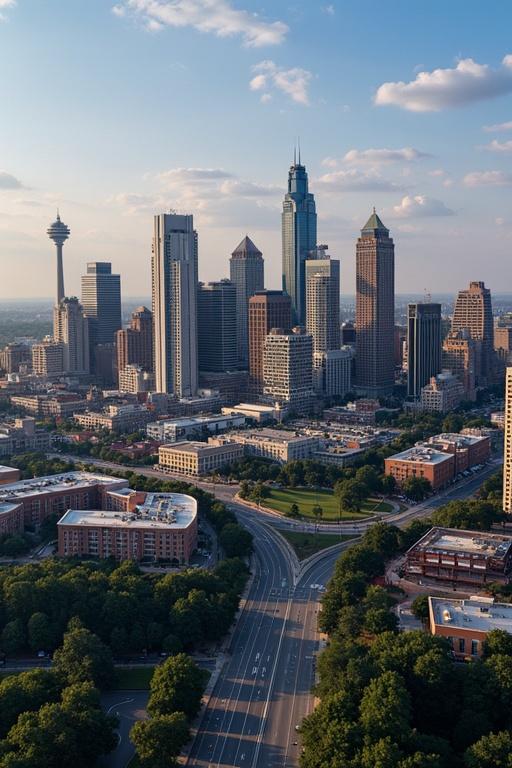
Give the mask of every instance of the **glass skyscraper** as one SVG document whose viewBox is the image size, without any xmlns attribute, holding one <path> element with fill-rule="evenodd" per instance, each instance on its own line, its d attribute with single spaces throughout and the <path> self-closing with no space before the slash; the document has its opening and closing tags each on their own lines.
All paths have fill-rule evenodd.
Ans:
<svg viewBox="0 0 512 768">
<path fill-rule="evenodd" d="M 310 251 L 316 248 L 317 230 L 317 217 L 314 196 L 308 190 L 308 177 L 305 166 L 301 164 L 299 155 L 299 162 L 294 161 L 289 170 L 288 179 L 288 189 L 283 202 L 282 225 L 282 255 L 283 289 L 291 298 L 293 318 L 294 323 L 301 325 L 306 325 L 306 294 L 305 263 Z"/>
</svg>

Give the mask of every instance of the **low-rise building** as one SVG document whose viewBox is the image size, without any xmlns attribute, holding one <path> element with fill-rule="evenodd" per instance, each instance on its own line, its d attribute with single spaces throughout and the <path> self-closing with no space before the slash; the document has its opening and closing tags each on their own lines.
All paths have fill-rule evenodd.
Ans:
<svg viewBox="0 0 512 768">
<path fill-rule="evenodd" d="M 4 502 L 0 501 L 0 536 L 8 536 L 24 532 L 24 518 L 23 505 L 19 503 Z"/>
<path fill-rule="evenodd" d="M 29 414 L 40 417 L 68 418 L 87 407 L 87 401 L 79 395 L 75 393 L 61 393 L 53 395 L 16 395 L 11 397 L 12 404 L 20 408 Z"/>
<path fill-rule="evenodd" d="M 223 413 L 210 416 L 171 419 L 165 419 L 149 423 L 146 428 L 146 432 L 149 438 L 160 441 L 171 442 L 182 441 L 191 438 L 198 439 L 205 438 L 209 435 L 232 429 L 238 428 L 245 425 L 246 419 L 243 414 Z"/>
<path fill-rule="evenodd" d="M 441 583 L 452 586 L 460 585 L 465 588 L 496 582 L 504 583 L 508 582 L 512 568 L 512 536 L 495 533 L 433 527 L 407 551 L 404 569 L 406 577 L 415 581 Z"/>
<path fill-rule="evenodd" d="M 186 441 L 161 446 L 159 450 L 159 463 L 158 467 L 161 471 L 198 477 L 211 474 L 224 466 L 240 459 L 243 454 L 243 446 L 235 443 L 216 444 Z"/>
<path fill-rule="evenodd" d="M 489 459 L 491 451 L 491 442 L 489 436 L 480 436 L 468 434 L 450 433 L 443 433 L 430 438 L 427 443 L 435 449 L 455 455 L 455 474 L 460 473 L 476 465 L 485 463 Z"/>
<path fill-rule="evenodd" d="M 493 425 L 498 428 L 504 430 L 505 426 L 505 411 L 498 411 L 496 412 L 492 412 L 490 416 L 490 420 Z"/>
<path fill-rule="evenodd" d="M 86 429 L 96 430 L 99 429 L 106 429 L 113 432 L 133 432 L 145 428 L 153 415 L 145 405 L 137 404 L 123 404 L 121 405 L 110 405 L 103 411 L 85 411 L 84 413 L 74 414 L 75 421 Z"/>
<path fill-rule="evenodd" d="M 443 372 L 431 378 L 430 383 L 421 389 L 421 395 L 420 402 L 422 410 L 444 413 L 455 409 L 461 402 L 464 398 L 465 393 L 463 384 L 457 376 L 449 371 L 443 371 Z"/>
<path fill-rule="evenodd" d="M 0 465 L 0 486 L 11 483 L 16 482 L 20 479 L 21 473 L 18 468 Z"/>
<path fill-rule="evenodd" d="M 258 424 L 273 421 L 280 421 L 282 416 L 282 409 L 278 406 L 272 406 L 264 404 L 241 403 L 237 405 L 229 407 L 225 407 L 221 409 L 223 414 L 240 414 L 251 420 Z"/>
<path fill-rule="evenodd" d="M 467 660 L 473 660 L 481 656 L 486 638 L 489 632 L 498 629 L 512 635 L 512 605 L 494 602 L 493 598 L 485 598 L 474 596 L 469 599 L 457 600 L 447 598 L 429 597 L 429 625 L 431 634 L 446 638 L 451 644 L 454 657 L 460 661 Z"/>
<path fill-rule="evenodd" d="M 0 425 L 0 456 L 7 456 L 26 452 L 27 451 L 45 451 L 49 449 L 51 440 L 51 435 L 46 429 L 37 429 L 34 417 L 15 418 L 14 422 Z"/>
<path fill-rule="evenodd" d="M 140 365 L 129 364 L 119 371 L 118 377 L 119 383 L 119 392 L 124 393 L 137 394 L 151 391 L 154 387 L 154 376 L 151 372 L 147 372 Z"/>
<path fill-rule="evenodd" d="M 45 519 L 51 515 L 57 514 L 61 515 L 68 509 L 78 510 L 82 509 L 101 508 L 104 503 L 104 496 L 107 490 L 126 487 L 127 483 L 125 479 L 112 477 L 88 472 L 76 471 L 24 480 L 0 486 L 0 504 L 21 505 L 25 525 L 37 529 Z"/>
<path fill-rule="evenodd" d="M 220 438 L 209 440 L 218 444 L 225 444 L 232 442 L 242 445 L 246 454 L 255 456 L 259 456 L 283 463 L 294 460 L 311 458 L 313 454 L 319 447 L 319 438 L 282 430 L 264 428 L 257 430 L 250 430 L 231 433 Z"/>
<path fill-rule="evenodd" d="M 346 424 L 369 425 L 376 425 L 378 413 L 383 413 L 390 410 L 381 407 L 378 400 L 367 398 L 364 398 L 348 403 L 346 407 L 338 406 L 326 409 L 324 412 L 324 419 L 327 421 L 334 421 Z"/>
<path fill-rule="evenodd" d="M 188 563 L 193 552 L 197 546 L 197 501 L 190 496 L 182 494 L 160 493 L 142 493 L 125 488 L 110 494 L 118 503 L 111 503 L 109 509 L 68 510 L 58 522 L 58 552 L 60 556 L 82 556 L 103 558 L 112 557 L 119 561 L 130 559 L 148 562 L 158 561 L 175 562 L 181 564 Z"/>
<path fill-rule="evenodd" d="M 385 459 L 385 474 L 393 477 L 400 488 L 409 477 L 421 477 L 429 481 L 433 490 L 436 491 L 447 486 L 453 479 L 455 475 L 455 457 L 451 454 L 436 450 L 426 445 L 421 445 L 409 449 Z"/>
</svg>

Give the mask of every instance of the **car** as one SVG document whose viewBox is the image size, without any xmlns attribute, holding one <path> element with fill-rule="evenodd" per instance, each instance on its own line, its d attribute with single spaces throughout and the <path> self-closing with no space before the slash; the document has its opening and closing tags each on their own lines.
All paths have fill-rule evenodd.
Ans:
<svg viewBox="0 0 512 768">
<path fill-rule="evenodd" d="M 298 724 L 295 725 L 295 730 L 298 731 L 300 730 L 300 725 Z"/>
<path fill-rule="evenodd" d="M 46 658 L 47 655 L 45 651 L 43 650 L 41 650 L 37 652 L 37 658 Z"/>
</svg>

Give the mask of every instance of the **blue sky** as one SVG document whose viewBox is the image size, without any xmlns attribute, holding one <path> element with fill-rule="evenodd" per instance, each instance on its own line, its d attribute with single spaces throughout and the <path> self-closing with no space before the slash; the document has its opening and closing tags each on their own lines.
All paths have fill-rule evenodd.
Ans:
<svg viewBox="0 0 512 768">
<path fill-rule="evenodd" d="M 299 135 L 319 215 L 319 238 L 342 263 L 342 292 L 354 293 L 355 238 L 374 204 L 397 242 L 397 291 L 455 291 L 473 279 L 484 280 L 496 292 L 512 291 L 510 261 L 512 246 L 512 6 L 504 0 L 493 4 L 491 14 L 481 1 L 336 0 L 332 2 L 227 0 L 0 0 L 0 261 L 5 279 L 0 283 L 0 297 L 51 296 L 54 290 L 53 252 L 44 232 L 58 205 L 73 234 L 65 247 L 66 291 L 79 293 L 79 278 L 88 260 L 110 260 L 121 276 L 125 296 L 149 294 L 152 214 L 171 208 L 194 214 L 200 242 L 200 277 L 211 280 L 228 275 L 228 256 L 247 231 L 265 254 L 267 287 L 280 286 L 280 208 L 295 137 Z"/>
</svg>

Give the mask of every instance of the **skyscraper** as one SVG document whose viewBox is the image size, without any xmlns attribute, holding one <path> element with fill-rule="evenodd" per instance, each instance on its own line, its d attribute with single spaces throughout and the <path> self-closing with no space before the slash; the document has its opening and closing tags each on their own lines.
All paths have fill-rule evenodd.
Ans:
<svg viewBox="0 0 512 768">
<path fill-rule="evenodd" d="M 437 303 L 410 303 L 408 308 L 407 348 L 408 354 L 408 396 L 416 400 L 420 398 L 422 388 L 428 384 L 433 376 L 437 375 L 442 370 L 441 351 L 441 305 Z"/>
<path fill-rule="evenodd" d="M 299 162 L 294 161 L 289 170 L 288 179 L 288 190 L 283 201 L 282 224 L 282 256 L 283 290 L 290 296 L 292 303 L 292 314 L 294 323 L 305 326 L 306 318 L 306 295 L 305 262 L 308 257 L 309 252 L 315 249 L 317 236 L 317 217 L 314 196 L 308 190 L 308 177 L 305 166 L 301 164 L 299 152 Z"/>
<path fill-rule="evenodd" d="M 507 513 L 512 513 L 512 367 L 507 367 L 506 372 L 505 413 L 504 449 L 503 470 L 503 511 Z"/>
<path fill-rule="evenodd" d="M 235 286 L 229 279 L 204 284 L 200 283 L 198 289 L 198 358 L 200 371 L 221 372 L 234 371 L 237 365 L 237 336 L 236 331 L 237 313 L 237 295 Z"/>
<path fill-rule="evenodd" d="M 491 295 L 490 291 L 483 282 L 472 281 L 468 289 L 459 292 L 456 300 L 452 322 L 452 332 L 467 330 L 477 345 L 477 362 L 476 379 L 478 385 L 486 385 L 492 377 L 493 369 L 494 341 L 494 330 Z"/>
<path fill-rule="evenodd" d="M 394 245 L 388 231 L 374 210 L 363 228 L 356 249 L 356 389 L 362 394 L 372 397 L 391 394 L 394 383 Z"/>
<path fill-rule="evenodd" d="M 129 328 L 120 330 L 116 333 L 117 355 L 117 366 L 119 375 L 129 364 L 141 367 L 143 371 L 150 372 L 153 368 L 153 322 L 152 313 L 144 306 L 139 306 L 132 314 Z"/>
<path fill-rule="evenodd" d="M 88 320 L 84 315 L 83 308 L 76 297 L 62 298 L 58 306 L 54 307 L 54 341 L 62 343 L 63 349 L 63 372 L 70 374 L 88 374 L 90 370 L 89 351 Z"/>
<path fill-rule="evenodd" d="M 451 370 L 453 374 L 457 376 L 463 385 L 464 391 L 464 398 L 471 401 L 476 400 L 477 343 L 471 338 L 468 329 L 461 331 L 448 333 L 443 343 L 442 354 L 442 369 Z"/>
<path fill-rule="evenodd" d="M 272 328 L 282 328 L 285 332 L 289 332 L 291 325 L 291 300 L 289 296 L 280 291 L 259 291 L 249 299 L 248 329 L 249 333 L 249 387 L 252 393 L 262 393 L 264 384 L 263 373 L 263 351 L 265 339 Z"/>
<path fill-rule="evenodd" d="M 327 253 L 327 246 L 320 246 L 315 251 L 311 252 L 305 263 L 306 289 L 306 327 L 308 332 L 313 338 L 313 349 L 315 354 L 321 353 L 340 348 L 341 339 L 340 326 L 340 261 L 331 259 Z"/>
<path fill-rule="evenodd" d="M 109 344 L 115 340 L 115 334 L 121 327 L 121 299 L 120 278 L 119 274 L 112 274 L 110 262 L 89 262 L 87 266 L 87 273 L 81 277 L 81 301 L 85 315 L 89 318 L 90 345 L 94 347 L 98 344 Z"/>
<path fill-rule="evenodd" d="M 51 224 L 47 231 L 49 238 L 55 243 L 57 259 L 57 286 L 56 305 L 59 305 L 65 295 L 62 253 L 63 245 L 70 235 L 70 229 L 62 222 L 58 210 L 56 221 Z"/>
<path fill-rule="evenodd" d="M 299 329 L 295 332 L 287 333 L 280 328 L 273 328 L 265 338 L 263 355 L 264 393 L 283 405 L 299 413 L 308 412 L 313 402 L 313 341 L 311 335 L 304 333 Z"/>
<path fill-rule="evenodd" d="M 237 248 L 233 251 L 230 261 L 230 278 L 236 289 L 236 314 L 237 336 L 237 354 L 238 366 L 243 369 L 247 369 L 248 363 L 248 303 L 251 296 L 264 288 L 264 261 L 261 253 L 248 236 L 245 236 Z"/>
<path fill-rule="evenodd" d="M 197 232 L 193 229 L 193 216 L 170 213 L 155 215 L 152 254 L 152 304 L 154 328 L 154 355 L 156 391 L 173 394 L 180 398 L 193 396 L 196 392 L 198 380 L 197 337 L 197 308 L 198 252 Z"/>
</svg>

